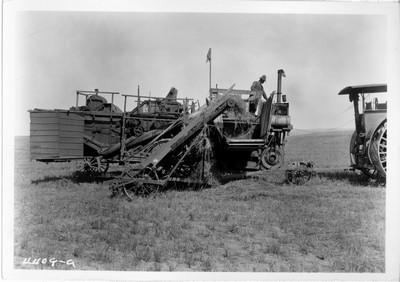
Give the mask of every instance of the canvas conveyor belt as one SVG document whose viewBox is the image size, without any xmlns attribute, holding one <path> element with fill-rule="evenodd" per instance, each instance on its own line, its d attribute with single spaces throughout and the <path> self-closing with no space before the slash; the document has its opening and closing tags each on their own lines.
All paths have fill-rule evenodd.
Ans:
<svg viewBox="0 0 400 282">
<path fill-rule="evenodd" d="M 110 185 L 113 194 L 117 194 L 121 190 L 126 191 L 130 186 L 139 184 L 143 186 L 143 184 L 154 187 L 157 186 L 163 186 L 169 182 L 173 181 L 178 182 L 180 181 L 185 182 L 185 180 L 174 177 L 173 174 L 182 161 L 189 153 L 193 146 L 193 140 L 199 137 L 200 133 L 207 123 L 211 122 L 216 118 L 224 111 L 228 108 L 235 106 L 235 99 L 230 99 L 232 96 L 231 91 L 234 85 L 219 97 L 208 106 L 200 109 L 196 112 L 189 116 L 179 118 L 153 140 L 152 143 L 159 141 L 165 136 L 170 135 L 179 126 L 184 127 L 170 139 L 166 143 L 162 144 L 162 148 L 152 153 L 146 158 L 142 159 L 141 162 L 124 170 L 121 175 L 113 180 Z M 162 179 L 158 179 L 157 173 L 155 172 L 164 159 L 172 155 L 171 154 L 179 155 L 179 157 Z"/>
</svg>

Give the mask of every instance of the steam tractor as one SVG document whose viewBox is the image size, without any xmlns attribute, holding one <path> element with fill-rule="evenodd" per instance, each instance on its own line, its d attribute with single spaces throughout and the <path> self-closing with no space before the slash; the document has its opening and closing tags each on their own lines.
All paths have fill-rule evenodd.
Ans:
<svg viewBox="0 0 400 282">
<path fill-rule="evenodd" d="M 353 168 L 361 171 L 372 178 L 380 177 L 385 179 L 387 170 L 387 102 L 386 98 L 387 84 L 370 84 L 372 85 L 349 86 L 340 91 L 338 95 L 349 95 L 349 100 L 353 103 L 355 120 L 355 130 L 352 136 L 350 144 L 350 163 Z M 383 103 L 381 99 L 385 99 Z"/>
</svg>

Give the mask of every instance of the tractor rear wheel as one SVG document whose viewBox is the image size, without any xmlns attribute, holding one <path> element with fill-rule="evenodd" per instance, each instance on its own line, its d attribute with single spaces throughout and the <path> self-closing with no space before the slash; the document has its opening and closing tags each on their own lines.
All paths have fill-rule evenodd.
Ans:
<svg viewBox="0 0 400 282">
<path fill-rule="evenodd" d="M 386 178 L 387 164 L 387 120 L 379 126 L 371 138 L 371 142 L 369 148 L 369 157 L 372 163 L 375 167 L 381 177 Z"/>
</svg>

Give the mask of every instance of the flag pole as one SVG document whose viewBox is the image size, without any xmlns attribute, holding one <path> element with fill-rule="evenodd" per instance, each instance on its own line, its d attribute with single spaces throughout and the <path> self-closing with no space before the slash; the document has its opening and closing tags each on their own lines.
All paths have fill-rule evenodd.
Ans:
<svg viewBox="0 0 400 282">
<path fill-rule="evenodd" d="M 210 47 L 207 54 L 207 58 L 206 62 L 209 62 L 209 94 L 210 102 L 212 98 L 211 85 L 211 49 Z"/>
<path fill-rule="evenodd" d="M 209 65 L 209 85 L 210 97 L 210 101 L 212 97 L 211 88 L 211 60 L 210 58 Z"/>
</svg>

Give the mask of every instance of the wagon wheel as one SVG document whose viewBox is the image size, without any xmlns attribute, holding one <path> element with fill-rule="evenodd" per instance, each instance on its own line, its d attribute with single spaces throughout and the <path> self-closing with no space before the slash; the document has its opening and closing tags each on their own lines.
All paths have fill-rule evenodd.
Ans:
<svg viewBox="0 0 400 282">
<path fill-rule="evenodd" d="M 282 151 L 276 147 L 275 148 L 269 147 L 262 152 L 261 157 L 261 162 L 262 168 L 268 170 L 272 170 L 277 169 L 281 167 L 284 161 L 284 156 Z"/>
<path fill-rule="evenodd" d="M 292 184 L 298 185 L 302 185 L 309 181 L 311 179 L 312 175 L 312 170 L 311 172 L 306 164 L 302 162 L 298 162 L 300 163 L 293 163 L 288 167 L 291 169 L 286 170 L 285 174 L 286 178 L 287 181 Z"/>
<path fill-rule="evenodd" d="M 104 159 L 101 157 L 85 157 L 78 165 L 78 171 L 85 172 L 100 172 L 104 173 L 108 171 L 109 165 L 108 161 Z"/>
<path fill-rule="evenodd" d="M 80 172 L 86 172 L 90 171 L 91 165 L 91 158 L 84 158 L 78 162 L 77 166 L 77 170 Z"/>
<path fill-rule="evenodd" d="M 152 184 L 144 182 L 141 193 L 142 196 L 147 196 L 151 194 L 155 194 L 158 193 L 161 187 L 157 184 Z M 150 180 L 159 180 L 159 177 L 156 168 L 145 168 L 143 172 L 142 173 L 143 176 L 142 177 L 147 179 Z"/>
<path fill-rule="evenodd" d="M 139 126 L 136 126 L 135 128 L 134 126 L 133 133 L 136 137 L 138 137 L 142 135 L 144 131 L 143 127 Z"/>
<path fill-rule="evenodd" d="M 138 181 L 128 187 L 125 184 L 123 187 L 123 193 L 127 196 L 130 201 L 132 201 L 135 196 L 144 197 L 146 197 L 152 194 L 154 195 L 154 194 L 158 193 L 161 187 L 160 185 L 156 184 L 146 183 L 146 180 L 138 180 Z M 155 169 L 147 168 L 145 168 L 140 174 L 140 178 L 142 178 L 150 180 L 159 180 L 157 173 Z"/>
<path fill-rule="evenodd" d="M 386 121 L 380 125 L 372 137 L 370 146 L 369 151 L 369 156 L 371 161 L 377 170 L 379 175 L 384 178 L 386 178 L 387 164 L 387 123 Z"/>
</svg>

